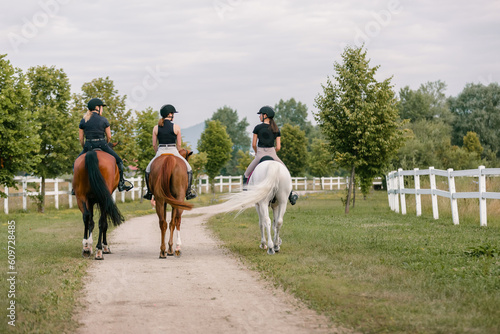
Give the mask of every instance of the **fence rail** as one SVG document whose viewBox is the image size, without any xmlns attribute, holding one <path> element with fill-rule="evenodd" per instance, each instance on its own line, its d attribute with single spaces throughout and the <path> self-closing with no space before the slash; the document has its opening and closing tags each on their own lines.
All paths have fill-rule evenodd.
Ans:
<svg viewBox="0 0 500 334">
<path fill-rule="evenodd" d="M 433 218 L 439 220 L 438 196 L 449 198 L 450 200 L 453 224 L 458 225 L 459 221 L 458 206 L 457 199 L 464 198 L 479 199 L 479 204 L 480 226 L 487 226 L 487 199 L 500 199 L 500 192 L 487 192 L 486 187 L 486 176 L 500 176 L 500 168 L 485 168 L 485 166 L 479 166 L 478 169 L 455 171 L 452 169 L 444 170 L 434 169 L 434 167 L 429 167 L 429 169 L 421 170 L 417 168 L 407 171 L 400 169 L 390 172 L 387 176 L 387 190 L 390 209 L 398 213 L 401 206 L 401 213 L 406 215 L 406 194 L 415 195 L 416 215 L 420 216 L 422 211 L 421 206 L 421 195 L 431 195 Z M 456 192 L 455 177 L 474 177 L 478 178 L 478 191 L 472 192 Z M 437 189 L 436 184 L 436 176 L 446 177 L 448 181 L 448 190 Z M 429 176 L 430 182 L 430 188 L 426 189 L 420 188 L 420 176 Z M 404 176 L 413 178 L 413 183 L 415 188 L 405 188 Z"/>
<path fill-rule="evenodd" d="M 7 196 L 4 200 L 4 213 L 9 214 L 9 200 L 18 197 L 22 197 L 22 209 L 27 211 L 28 205 L 28 199 L 34 196 L 38 196 L 41 185 L 42 179 L 33 177 L 15 177 L 14 180 L 20 185 L 19 190 L 15 190 L 5 187 L 4 191 Z M 345 189 L 349 183 L 348 178 L 340 177 L 316 177 L 312 178 L 300 177 L 292 177 L 292 184 L 294 190 L 332 190 L 338 190 Z M 59 209 L 61 198 L 71 209 L 74 205 L 74 196 L 71 195 L 72 187 L 71 180 L 67 179 L 56 178 L 54 179 L 46 179 L 46 199 L 53 199 L 55 208 Z M 215 178 L 214 186 L 214 190 L 218 192 L 227 192 L 242 191 L 243 181 L 242 176 L 226 176 L 220 175 Z M 123 203 L 127 198 L 133 200 L 141 198 L 142 178 L 126 178 L 134 184 L 134 188 L 128 192 L 114 192 L 113 197 L 116 202 L 117 195 Z M 210 192 L 210 185 L 208 181 L 208 176 L 203 176 L 194 181 L 199 194 Z M 374 186 L 381 185 L 381 179 L 378 178 L 373 181 Z"/>
</svg>

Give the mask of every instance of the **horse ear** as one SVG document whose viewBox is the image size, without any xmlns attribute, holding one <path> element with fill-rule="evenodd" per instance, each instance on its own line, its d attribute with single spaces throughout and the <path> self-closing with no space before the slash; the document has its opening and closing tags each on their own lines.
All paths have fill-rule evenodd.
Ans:
<svg viewBox="0 0 500 334">
<path fill-rule="evenodd" d="M 188 151 L 187 156 L 187 157 L 191 156 L 194 152 L 192 151 Z"/>
</svg>

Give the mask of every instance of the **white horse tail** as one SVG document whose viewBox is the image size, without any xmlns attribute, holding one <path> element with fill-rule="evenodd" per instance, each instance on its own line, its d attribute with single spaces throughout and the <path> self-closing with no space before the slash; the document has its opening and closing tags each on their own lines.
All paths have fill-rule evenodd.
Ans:
<svg viewBox="0 0 500 334">
<path fill-rule="evenodd" d="M 281 165 L 279 162 L 271 161 L 266 161 L 259 164 L 256 168 L 252 176 L 254 179 L 248 187 L 248 190 L 242 192 L 230 194 L 223 197 L 223 199 L 228 199 L 228 201 L 224 203 L 224 208 L 223 212 L 228 212 L 238 210 L 237 216 L 245 209 L 254 205 L 264 199 L 267 201 L 271 201 L 277 192 L 280 182 L 280 171 Z M 257 168 L 266 168 L 266 172 L 263 174 L 256 175 Z"/>
</svg>

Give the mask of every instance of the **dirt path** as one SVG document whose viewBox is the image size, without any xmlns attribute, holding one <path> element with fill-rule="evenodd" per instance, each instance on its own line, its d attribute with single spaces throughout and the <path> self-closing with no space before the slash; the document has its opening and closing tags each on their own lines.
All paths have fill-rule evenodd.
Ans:
<svg viewBox="0 0 500 334">
<path fill-rule="evenodd" d="M 181 228 L 182 254 L 180 258 L 169 257 L 165 260 L 159 260 L 160 231 L 156 214 L 132 219 L 117 228 L 109 238 L 113 254 L 105 255 L 105 261 L 95 261 L 91 264 L 81 303 L 86 306 L 75 315 L 80 323 L 79 333 L 159 333 L 166 330 L 181 333 L 342 333 L 347 331 L 329 327 L 327 319 L 306 308 L 298 301 L 259 278 L 258 274 L 245 268 L 241 262 L 218 245 L 205 226 L 208 217 L 217 212 L 218 206 L 192 209 L 184 214 Z M 256 241 L 260 238 L 256 229 Z"/>
</svg>

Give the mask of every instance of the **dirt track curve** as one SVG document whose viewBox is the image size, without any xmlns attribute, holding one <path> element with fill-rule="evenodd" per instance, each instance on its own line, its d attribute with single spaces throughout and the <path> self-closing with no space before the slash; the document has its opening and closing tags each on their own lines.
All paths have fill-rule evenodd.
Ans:
<svg viewBox="0 0 500 334">
<path fill-rule="evenodd" d="M 159 333 L 163 332 L 190 333 L 344 333 L 348 331 L 330 326 L 327 319 L 308 309 L 298 301 L 260 278 L 258 274 L 247 269 L 237 258 L 218 246 L 219 242 L 213 238 L 205 226 L 207 219 L 218 211 L 220 205 L 195 209 L 184 213 L 181 227 L 182 257 L 159 260 L 160 231 L 156 214 L 130 219 L 113 231 L 109 239 L 113 254 L 105 254 L 104 261 L 93 261 L 89 268 L 83 295 L 80 301 L 84 306 L 74 315 L 81 325 L 77 333 Z M 256 227 L 256 247 L 260 236 Z"/>
</svg>

